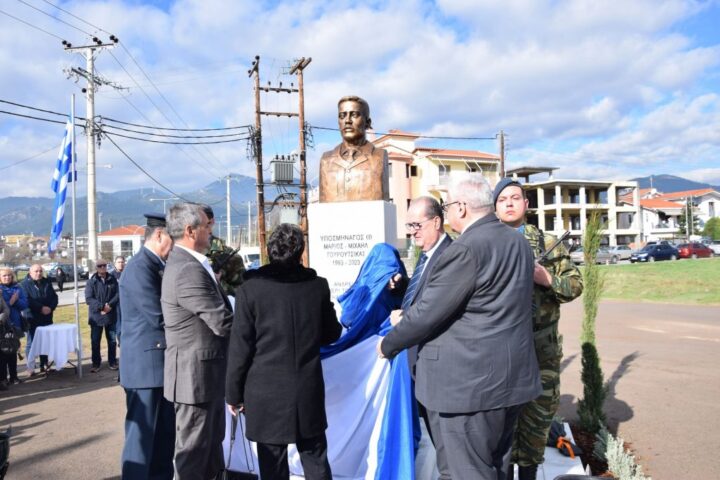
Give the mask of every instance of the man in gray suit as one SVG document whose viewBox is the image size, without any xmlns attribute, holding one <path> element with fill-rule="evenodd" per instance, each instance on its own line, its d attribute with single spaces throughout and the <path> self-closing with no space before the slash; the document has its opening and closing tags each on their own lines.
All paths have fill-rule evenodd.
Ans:
<svg viewBox="0 0 720 480">
<path fill-rule="evenodd" d="M 406 278 L 402 278 L 401 274 L 396 274 L 389 282 L 390 289 L 398 294 L 403 294 L 402 308 L 406 309 L 418 301 L 427 282 L 429 274 L 440 255 L 452 242 L 444 229 L 444 214 L 441 206 L 435 198 L 427 196 L 421 196 L 411 202 L 407 212 L 405 227 L 411 233 L 415 247 L 419 248 L 422 252 L 419 257 L 409 283 Z M 436 463 L 441 479 L 450 479 L 450 473 L 441 437 L 437 434 L 438 426 L 433 426 L 425 408 L 422 404 L 418 402 L 418 411 L 424 422 L 436 451 Z M 415 380 L 415 368 L 417 361 L 417 346 L 413 346 L 408 349 L 408 362 L 413 380 Z"/>
<path fill-rule="evenodd" d="M 215 478 L 224 467 L 222 444 L 224 433 L 224 393 L 227 343 L 232 323 L 232 311 L 228 300 L 220 287 L 204 254 L 209 245 L 211 229 L 210 223 L 200 204 L 178 203 L 171 208 L 167 216 L 167 229 L 175 245 L 168 258 L 163 276 L 161 302 L 165 325 L 166 344 L 164 380 L 164 397 L 174 403 L 176 417 L 175 462 L 175 480 L 205 480 Z"/>
<path fill-rule="evenodd" d="M 511 447 L 515 421 L 522 405 L 538 396 L 541 386 L 533 339 L 531 309 L 533 282 L 533 256 L 528 244 L 521 234 L 499 222 L 495 215 L 491 188 L 481 174 L 466 173 L 453 177 L 444 208 L 450 227 L 461 235 L 439 257 L 429 274 L 428 282 L 417 302 L 392 318 L 395 326 L 378 345 L 379 354 L 390 358 L 412 345 L 419 345 L 416 373 L 416 398 L 427 408 L 431 421 L 437 422 L 452 478 L 460 480 L 468 478 L 506 480 L 508 472 L 505 458 Z"/>
</svg>

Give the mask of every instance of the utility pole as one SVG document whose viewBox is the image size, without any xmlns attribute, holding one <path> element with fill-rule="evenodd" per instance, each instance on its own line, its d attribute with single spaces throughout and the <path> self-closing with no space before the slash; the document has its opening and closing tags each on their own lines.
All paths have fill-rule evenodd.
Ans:
<svg viewBox="0 0 720 480">
<path fill-rule="evenodd" d="M 262 144 L 261 121 L 260 99 L 259 68 L 260 57 L 256 56 L 249 71 L 249 76 L 254 76 L 255 108 L 255 129 L 253 141 L 254 143 L 254 151 L 256 158 L 256 186 L 258 207 L 257 205 L 258 239 L 260 247 L 261 264 L 265 264 L 266 252 L 266 236 L 264 206 L 264 185 L 262 159 Z"/>
<path fill-rule="evenodd" d="M 251 217 L 251 203 L 249 200 L 247 205 L 248 209 L 248 228 L 247 241 L 248 247 L 252 245 L 251 239 L 252 240 L 251 234 L 252 230 Z"/>
<path fill-rule="evenodd" d="M 104 43 L 96 37 L 92 37 L 94 44 L 76 47 L 63 39 L 63 44 L 66 51 L 82 53 L 86 60 L 86 68 L 85 73 L 75 68 L 73 72 L 85 77 L 87 81 L 87 87 L 83 90 L 86 94 L 86 126 L 87 148 L 87 192 L 88 214 L 88 259 L 93 266 L 98 257 L 97 240 L 96 186 L 95 163 L 95 151 L 96 129 L 94 119 L 94 95 L 96 87 L 103 83 L 94 76 L 94 60 L 96 52 L 106 49 L 114 48 L 119 39 L 111 34 L 109 43 Z"/>
<path fill-rule="evenodd" d="M 307 59 L 303 57 L 296 62 L 291 68 L 289 74 L 297 73 L 298 78 L 299 108 L 298 112 L 299 122 L 299 147 L 300 155 L 299 159 L 300 165 L 300 207 L 299 211 L 300 221 L 300 225 L 305 241 L 305 249 L 302 256 L 302 261 L 305 267 L 309 266 L 309 256 L 308 258 L 309 246 L 307 212 L 308 203 L 307 198 L 306 167 L 306 146 L 305 131 L 304 108 L 304 93 L 303 72 L 312 60 L 311 56 Z"/>
<path fill-rule="evenodd" d="M 278 88 L 269 86 L 261 87 L 259 77 L 259 67 L 260 57 L 256 56 L 251 68 L 248 72 L 249 76 L 254 76 L 255 102 L 255 122 L 254 145 L 254 152 L 256 156 L 256 177 L 258 205 L 257 207 L 258 215 L 257 219 L 258 225 L 258 237 L 262 262 L 260 263 L 266 263 L 266 234 L 264 190 L 263 168 L 262 163 L 262 137 L 261 116 L 290 117 L 300 117 L 299 113 L 289 112 L 278 112 L 262 111 L 260 104 L 260 91 L 278 93 L 282 92 L 287 93 L 296 93 L 300 91 L 292 87 L 282 87 L 282 82 Z M 311 62 L 309 58 L 303 66 L 302 68 Z M 302 126 L 300 131 L 304 131 L 304 126 Z M 304 145 L 304 134 L 302 141 Z M 305 58 L 301 61 L 305 62 Z"/>
<path fill-rule="evenodd" d="M 230 179 L 231 179 L 230 175 L 226 175 L 226 213 L 227 221 L 226 244 L 232 245 L 231 218 L 231 211 L 230 213 L 231 208 L 230 189 Z"/>
<path fill-rule="evenodd" d="M 500 158 L 499 171 L 499 180 L 505 177 L 505 135 L 503 130 L 501 130 L 499 136 L 499 154 Z"/>
</svg>

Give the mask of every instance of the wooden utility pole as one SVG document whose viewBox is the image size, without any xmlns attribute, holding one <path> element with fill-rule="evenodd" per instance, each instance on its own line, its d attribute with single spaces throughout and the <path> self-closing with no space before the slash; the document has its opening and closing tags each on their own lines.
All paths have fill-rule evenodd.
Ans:
<svg viewBox="0 0 720 480">
<path fill-rule="evenodd" d="M 501 130 L 499 136 L 499 154 L 500 158 L 499 171 L 500 176 L 499 180 L 505 177 L 505 137 L 504 132 L 505 131 Z"/>
<path fill-rule="evenodd" d="M 261 123 L 259 66 L 260 57 L 256 56 L 249 71 L 249 76 L 254 76 L 255 104 L 255 129 L 253 141 L 256 164 L 256 182 L 257 200 L 258 204 L 257 209 L 258 231 L 257 236 L 259 243 L 261 260 L 261 264 L 265 264 L 267 255 L 266 240 L 265 215 L 264 212 L 265 205 L 264 198 L 264 186 L 262 156 L 262 136 Z"/>
<path fill-rule="evenodd" d="M 305 248 L 302 258 L 303 263 L 306 267 L 309 266 L 309 244 L 307 214 L 308 203 L 307 196 L 306 169 L 306 146 L 305 131 L 304 108 L 304 93 L 303 72 L 313 59 L 303 57 L 296 62 L 291 68 L 289 73 L 293 74 L 297 73 L 298 79 L 299 101 L 299 148 L 300 178 L 300 207 L 299 211 L 300 219 L 300 225 L 305 241 Z"/>
</svg>

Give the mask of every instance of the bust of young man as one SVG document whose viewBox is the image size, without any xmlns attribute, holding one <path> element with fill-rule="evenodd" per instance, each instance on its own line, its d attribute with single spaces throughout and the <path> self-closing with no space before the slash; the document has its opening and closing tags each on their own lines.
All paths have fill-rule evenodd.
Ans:
<svg viewBox="0 0 720 480">
<path fill-rule="evenodd" d="M 388 175 L 388 163 L 386 150 L 377 148 L 366 140 L 366 130 L 371 127 L 368 103 L 358 96 L 345 96 L 338 101 L 338 124 L 343 140 L 336 148 L 323 154 L 320 163 L 319 200 L 321 203 L 355 201 L 389 200 Z"/>
</svg>

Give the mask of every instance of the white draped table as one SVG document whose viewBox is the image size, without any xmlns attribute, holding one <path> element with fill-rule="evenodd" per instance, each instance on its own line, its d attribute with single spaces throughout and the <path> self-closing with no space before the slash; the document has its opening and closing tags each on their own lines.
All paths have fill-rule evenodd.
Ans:
<svg viewBox="0 0 720 480">
<path fill-rule="evenodd" d="M 79 359 L 79 352 L 77 330 L 77 326 L 73 324 L 53 324 L 53 325 L 38 327 L 33 337 L 29 354 L 27 360 L 27 366 L 29 370 L 34 370 L 36 358 L 40 355 L 47 355 L 49 362 L 55 361 L 54 370 L 60 370 L 68 361 L 69 352 L 74 352 Z"/>
</svg>

